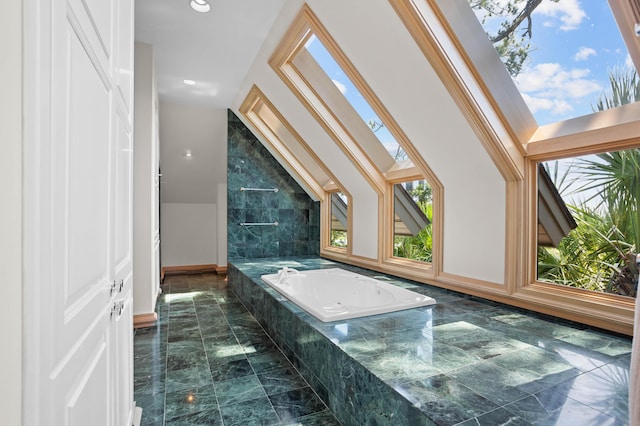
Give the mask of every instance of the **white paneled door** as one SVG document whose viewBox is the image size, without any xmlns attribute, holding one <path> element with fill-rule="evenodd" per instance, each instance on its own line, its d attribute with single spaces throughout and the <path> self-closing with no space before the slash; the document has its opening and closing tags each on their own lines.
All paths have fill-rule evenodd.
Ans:
<svg viewBox="0 0 640 426">
<path fill-rule="evenodd" d="M 24 0 L 25 9 L 25 224 L 25 331 L 25 425 L 132 425 L 133 419 L 132 302 L 132 164 L 133 0 Z"/>
</svg>

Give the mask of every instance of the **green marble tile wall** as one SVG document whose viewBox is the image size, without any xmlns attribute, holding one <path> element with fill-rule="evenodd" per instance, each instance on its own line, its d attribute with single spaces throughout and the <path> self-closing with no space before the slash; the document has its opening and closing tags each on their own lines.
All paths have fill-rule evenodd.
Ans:
<svg viewBox="0 0 640 426">
<path fill-rule="evenodd" d="M 319 255 L 320 228 L 319 224 L 320 210 L 319 202 L 314 202 L 233 112 L 228 110 L 227 190 L 228 260 Z M 241 191 L 241 188 L 277 188 L 278 192 L 254 191 Z M 277 222 L 278 226 L 243 226 L 239 223 L 272 223 Z"/>
</svg>

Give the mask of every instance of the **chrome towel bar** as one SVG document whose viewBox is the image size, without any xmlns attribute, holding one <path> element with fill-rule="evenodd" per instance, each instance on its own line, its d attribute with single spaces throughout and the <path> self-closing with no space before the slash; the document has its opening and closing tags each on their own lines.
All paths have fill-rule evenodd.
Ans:
<svg viewBox="0 0 640 426">
<path fill-rule="evenodd" d="M 242 187 L 241 186 L 240 191 L 256 191 L 273 192 L 277 192 L 279 191 L 278 188 L 254 188 Z"/>
</svg>

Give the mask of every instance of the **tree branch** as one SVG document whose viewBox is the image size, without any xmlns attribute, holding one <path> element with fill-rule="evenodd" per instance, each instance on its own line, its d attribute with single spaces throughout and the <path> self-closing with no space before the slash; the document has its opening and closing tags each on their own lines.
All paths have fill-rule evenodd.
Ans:
<svg viewBox="0 0 640 426">
<path fill-rule="evenodd" d="M 526 18 L 528 22 L 528 29 L 523 33 L 531 38 L 531 15 L 535 9 L 539 6 L 542 0 L 527 0 L 526 4 L 522 11 L 515 17 L 511 23 L 496 34 L 495 36 L 491 37 L 491 42 L 495 44 L 496 43 L 510 36 Z"/>
</svg>

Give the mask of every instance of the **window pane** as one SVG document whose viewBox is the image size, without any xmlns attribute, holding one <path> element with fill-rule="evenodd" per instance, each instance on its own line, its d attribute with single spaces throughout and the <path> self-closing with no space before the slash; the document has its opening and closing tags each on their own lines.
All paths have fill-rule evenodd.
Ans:
<svg viewBox="0 0 640 426">
<path fill-rule="evenodd" d="M 537 276 L 538 280 L 597 291 L 635 297 L 638 277 L 636 257 L 640 243 L 640 148 L 540 163 L 538 170 L 538 249 Z"/>
<path fill-rule="evenodd" d="M 317 37 L 313 36 L 305 46 L 307 50 L 337 87 L 361 118 L 369 127 L 380 142 L 394 159 L 398 161 L 407 159 L 406 153 L 402 149 L 396 140 L 387 129 L 382 121 L 364 98 L 356 87 L 320 41 Z"/>
<path fill-rule="evenodd" d="M 330 246 L 342 248 L 346 248 L 348 243 L 348 199 L 343 193 L 339 192 L 331 193 L 331 221 Z"/>
<path fill-rule="evenodd" d="M 426 180 L 399 183 L 394 185 L 394 239 L 393 256 L 425 262 L 432 262 L 432 228 L 431 224 L 432 214 L 432 189 Z"/>
<path fill-rule="evenodd" d="M 603 96 L 613 99 L 617 90 L 610 80 L 620 81 L 637 75 L 619 28 L 607 1 L 561 1 L 544 0 L 537 2 L 526 0 L 514 0 L 507 2 L 493 0 L 487 2 L 469 0 L 470 4 L 537 122 L 542 125 L 585 115 L 603 109 L 608 109 L 639 100 L 634 98 L 612 105 L 606 105 Z"/>
</svg>

